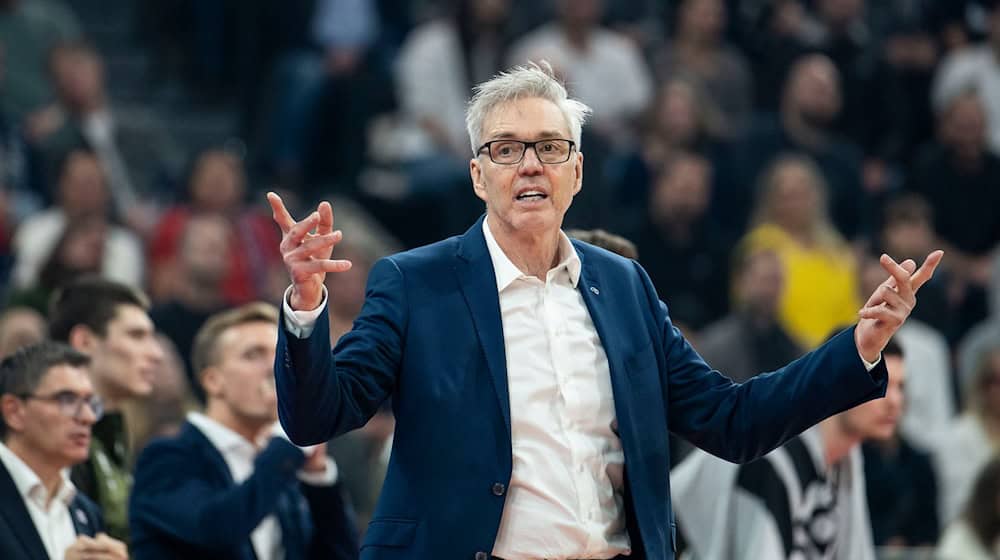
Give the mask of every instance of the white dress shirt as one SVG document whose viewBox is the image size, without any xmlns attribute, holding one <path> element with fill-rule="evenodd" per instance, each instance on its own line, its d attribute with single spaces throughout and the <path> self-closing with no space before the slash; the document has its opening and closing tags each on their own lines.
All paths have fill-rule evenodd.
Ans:
<svg viewBox="0 0 1000 560">
<path fill-rule="evenodd" d="M 258 452 L 258 448 L 244 437 L 213 419 L 199 412 L 190 412 L 187 416 L 187 421 L 201 431 L 223 457 L 230 471 L 234 483 L 241 484 L 252 475 L 256 456 Z M 280 560 L 284 558 L 281 530 L 276 515 L 272 514 L 265 517 L 251 534 L 251 540 L 257 560 Z M 336 481 L 337 470 L 331 459 L 327 458 L 327 470 L 322 474 L 300 472 L 298 476 L 301 481 L 314 485 L 323 485 L 332 484 Z M 283 436 L 283 432 L 277 431 L 265 437 L 276 436 Z M 260 444 L 266 445 L 266 440 Z"/>
<path fill-rule="evenodd" d="M 0 442 L 0 461 L 7 470 L 24 502 L 49 557 L 55 559 L 63 559 L 66 551 L 78 539 L 69 508 L 76 494 L 76 490 L 64 469 L 62 473 L 62 481 L 52 501 L 48 503 L 48 494 L 37 474 L 4 444 Z"/>
</svg>

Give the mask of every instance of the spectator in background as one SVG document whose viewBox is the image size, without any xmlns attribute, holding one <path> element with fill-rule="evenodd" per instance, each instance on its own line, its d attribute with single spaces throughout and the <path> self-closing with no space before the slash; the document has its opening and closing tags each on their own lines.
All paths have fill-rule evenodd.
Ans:
<svg viewBox="0 0 1000 560">
<path fill-rule="evenodd" d="M 900 425 L 900 432 L 907 442 L 923 452 L 932 452 L 937 449 L 946 428 L 953 420 L 956 413 L 954 386 L 949 348 L 947 341 L 940 331 L 933 327 L 937 322 L 924 322 L 913 317 L 897 331 L 895 337 L 906 350 L 907 385 L 906 390 L 908 406 L 904 410 Z M 869 289 L 877 287 L 881 280 L 876 269 L 882 270 L 877 255 L 871 254 L 862 258 L 859 269 L 859 298 Z M 888 252 L 896 258 L 904 258 L 905 253 Z"/>
<path fill-rule="evenodd" d="M 659 296 L 670 303 L 671 317 L 675 322 L 697 330 L 725 315 L 728 309 L 728 256 L 732 243 L 708 217 L 708 207 L 711 196 L 712 166 L 705 158 L 685 152 L 676 156 L 666 163 L 649 197 L 648 213 L 636 233 L 630 235 L 644 259 L 644 266 Z"/>
<path fill-rule="evenodd" d="M 165 358 L 160 361 L 152 378 L 152 391 L 141 399 L 129 400 L 123 404 L 123 412 L 129 432 L 130 447 L 133 451 L 133 456 L 138 456 L 147 444 L 157 438 L 174 436 L 179 432 L 188 412 L 198 409 L 201 404 L 192 393 L 183 362 L 172 341 L 159 332 L 156 337 Z"/>
<path fill-rule="evenodd" d="M 937 560 L 992 560 L 1000 556 L 1000 457 L 994 457 L 979 473 L 962 516 L 948 527 L 935 552 Z"/>
<path fill-rule="evenodd" d="M 882 353 L 888 372 L 888 386 L 885 397 L 867 402 L 831 417 L 797 436 L 759 460 L 736 466 L 700 451 L 692 454 L 670 473 L 679 531 L 699 560 L 817 559 L 850 560 L 872 560 L 876 559 L 866 499 L 865 470 L 862 463 L 861 442 L 868 440 L 886 440 L 892 437 L 905 400 L 903 391 L 906 374 L 901 348 L 891 340 Z"/>
<path fill-rule="evenodd" d="M 0 363 L 0 438 L 0 508 L 5 522 L 0 529 L 0 555 L 4 558 L 46 558 L 72 560 L 99 558 L 110 560 L 127 560 L 126 544 L 104 535 L 100 511 L 93 502 L 75 488 L 66 474 L 69 468 L 87 459 L 92 426 L 100 418 L 103 409 L 101 401 L 95 394 L 88 370 L 88 357 L 61 344 L 46 342 L 24 349 Z"/>
<path fill-rule="evenodd" d="M 68 225 L 92 219 L 103 224 L 106 230 L 100 273 L 108 278 L 136 287 L 142 285 L 145 267 L 141 241 L 132 231 L 112 223 L 110 214 L 111 194 L 108 187 L 106 175 L 97 156 L 91 151 L 84 149 L 74 149 L 65 156 L 56 167 L 56 205 L 26 219 L 17 229 L 13 242 L 16 257 L 11 284 L 16 288 L 28 288 L 38 282 L 41 270 L 52 254 Z"/>
<path fill-rule="evenodd" d="M 101 506 L 109 535 L 128 541 L 127 502 L 132 483 L 131 473 L 132 457 L 127 426 L 122 411 L 122 403 L 149 395 L 153 388 L 152 379 L 163 358 L 163 352 L 155 338 L 153 322 L 147 316 L 148 302 L 145 295 L 131 287 L 96 277 L 81 278 L 62 289 L 53 299 L 49 315 L 49 332 L 53 340 L 67 343 L 90 357 L 92 378 L 96 392 L 104 402 L 106 414 L 94 425 L 89 459 L 74 469 L 73 483 Z"/>
<path fill-rule="evenodd" d="M 190 357 L 195 335 L 209 317 L 227 307 L 224 286 L 228 262 L 223 256 L 231 253 L 231 245 L 236 239 L 230 222 L 222 215 L 209 213 L 192 215 L 186 222 L 181 238 L 174 285 L 168 298 L 154 305 L 150 312 L 150 316 L 159 331 L 163 333 L 175 344 L 180 357 L 184 376 L 198 400 L 204 404 L 204 395 L 191 367 Z"/>
<path fill-rule="evenodd" d="M 89 275 L 99 275 L 105 258 L 105 249 L 108 239 L 108 226 L 102 217 L 90 216 L 67 224 L 60 238 L 42 266 L 35 283 L 27 287 L 11 291 L 7 300 L 8 305 L 29 307 L 43 313 L 47 313 L 51 296 L 61 287 L 82 276 Z"/>
<path fill-rule="evenodd" d="M 647 210 L 649 195 L 654 179 L 662 173 L 667 162 L 685 152 L 697 154 L 714 161 L 718 155 L 719 144 L 725 122 L 697 81 L 680 75 L 673 75 L 661 85 L 639 126 L 640 140 L 635 149 L 614 161 L 613 165 L 620 169 L 620 179 L 613 181 L 615 205 L 619 210 L 618 223 L 612 222 L 617 228 L 629 228 L 637 221 L 642 219 Z"/>
<path fill-rule="evenodd" d="M 807 55 L 796 61 L 785 84 L 779 114 L 757 119 L 746 134 L 727 150 L 727 157 L 720 163 L 716 212 L 724 226 L 735 232 L 744 231 L 748 210 L 754 206 L 750 178 L 756 178 L 781 152 L 800 152 L 813 159 L 828 190 L 828 207 L 833 224 L 843 237 L 851 239 L 864 232 L 862 210 L 865 204 L 864 192 L 861 187 L 861 151 L 853 144 L 840 138 L 832 127 L 834 120 L 840 112 L 842 103 L 839 73 L 830 59 L 822 55 Z M 826 336 L 824 331 L 816 336 Z"/>
<path fill-rule="evenodd" d="M 951 303 L 956 312 L 956 327 L 952 334 L 959 336 L 986 316 L 986 290 L 990 282 L 991 270 L 1000 245 L 1000 214 L 995 209 L 1000 207 L 1000 157 L 987 150 L 986 119 L 981 97 L 970 93 L 953 98 L 940 114 L 938 141 L 924 149 L 913 166 L 911 190 L 925 197 L 934 210 L 934 228 L 942 244 L 948 248 L 950 257 Z"/>
<path fill-rule="evenodd" d="M 600 26 L 604 5 L 603 0 L 557 0 L 559 19 L 525 35 L 512 46 L 508 61 L 510 66 L 545 60 L 549 62 L 557 73 L 566 81 L 573 95 L 592 108 L 596 119 L 591 125 L 603 137 L 617 139 L 627 134 L 628 126 L 650 102 L 654 92 L 650 72 L 636 46 L 623 36 Z"/>
<path fill-rule="evenodd" d="M 608 232 L 602 229 L 596 229 L 594 230 L 568 230 L 565 232 L 568 237 L 576 239 L 607 250 L 629 259 L 638 260 L 638 252 L 636 246 L 626 238 Z"/>
<path fill-rule="evenodd" d="M 943 60 L 935 77 L 932 91 L 934 108 L 940 115 L 953 105 L 956 99 L 973 91 L 977 93 L 983 103 L 986 144 L 993 153 L 1000 155 L 1000 0 L 984 0 L 981 3 L 988 7 L 988 41 L 982 44 L 972 45 L 957 49 Z"/>
<path fill-rule="evenodd" d="M 748 1 L 738 3 L 743 9 L 732 14 L 739 24 L 740 43 L 751 64 L 754 89 L 754 106 L 757 111 L 770 113 L 777 112 L 782 96 L 781 90 L 795 61 L 809 51 L 802 37 L 806 19 L 806 12 L 801 0 L 768 0 L 757 4 L 757 9 L 748 9 Z"/>
<path fill-rule="evenodd" d="M 155 229 L 149 248 L 151 293 L 155 301 L 163 301 L 176 296 L 182 282 L 180 269 L 181 243 L 187 222 L 194 216 L 202 214 L 220 216 L 229 221 L 232 233 L 227 252 L 221 257 L 225 264 L 226 275 L 223 284 L 225 303 L 232 305 L 248 302 L 256 298 L 276 298 L 283 288 L 274 286 L 279 280 L 282 265 L 275 243 L 281 238 L 266 214 L 245 203 L 246 179 L 243 163 L 234 155 L 221 149 L 208 149 L 196 157 L 188 177 L 188 200 L 169 209 L 161 218 Z"/>
<path fill-rule="evenodd" d="M 305 33 L 309 48 L 290 52 L 278 60 L 273 79 L 275 95 L 269 117 L 270 138 L 266 156 L 280 185 L 288 187 L 309 185 L 310 174 L 327 173 L 340 190 L 352 191 L 365 157 L 366 124 L 373 115 L 392 106 L 391 88 L 386 86 L 391 80 L 378 43 L 382 20 L 375 0 L 317 0 Z"/>
<path fill-rule="evenodd" d="M 831 222 L 827 208 L 827 187 L 816 165 L 804 156 L 786 155 L 776 159 L 760 178 L 759 198 L 754 212 L 753 227 L 740 243 L 741 251 L 771 250 L 778 256 L 786 274 L 780 301 L 780 321 L 783 328 L 805 351 L 814 348 L 835 328 L 854 322 L 861 305 L 857 293 L 857 268 L 851 248 Z"/>
<path fill-rule="evenodd" d="M 32 112 L 32 120 L 52 118 L 49 112 L 39 110 L 54 98 L 52 86 L 46 73 L 46 60 L 51 48 L 60 41 L 74 39 L 80 35 L 79 24 L 74 14 L 61 1 L 47 0 L 0 0 L 0 50 L 6 51 L 7 79 L 3 96 L 0 96 L 0 106 L 18 124 Z"/>
<path fill-rule="evenodd" d="M 780 301 L 784 288 L 784 274 L 781 259 L 773 252 L 766 249 L 753 252 L 738 252 L 734 259 L 733 282 L 733 311 L 724 318 L 705 327 L 699 336 L 697 348 L 702 357 L 714 368 L 723 372 L 736 382 L 742 382 L 759 373 L 773 371 L 799 357 L 803 352 L 781 326 L 778 318 Z"/>
<path fill-rule="evenodd" d="M 273 377 L 278 311 L 269 304 L 253 303 L 213 316 L 197 334 L 192 360 L 208 398 L 204 413 L 191 412 L 178 435 L 151 443 L 140 456 L 135 469 L 136 482 L 129 513 L 134 533 L 132 552 L 136 560 L 169 558 L 250 560 L 271 558 L 341 560 L 358 558 L 357 530 L 338 483 L 337 465 L 325 455 L 325 444 L 303 449 L 290 444 L 277 424 L 277 404 Z"/>
<path fill-rule="evenodd" d="M 982 355 L 974 378 L 965 386 L 966 404 L 962 414 L 951 422 L 943 432 L 935 452 L 935 465 L 940 481 L 940 519 L 945 526 L 956 519 L 971 496 L 971 492 L 976 475 L 1000 449 L 1000 384 L 1000 347 L 994 347 Z"/>
<path fill-rule="evenodd" d="M 84 42 L 66 42 L 54 46 L 49 57 L 49 68 L 58 97 L 52 118 L 30 130 L 30 140 L 41 151 L 50 173 L 58 159 L 72 150 L 87 149 L 92 151 L 105 171 L 106 180 L 115 209 L 133 227 L 140 231 L 149 230 L 151 220 L 140 204 L 152 197 L 163 199 L 166 193 L 163 185 L 177 171 L 181 155 L 160 124 L 148 113 L 133 115 L 116 111 L 111 105 L 105 82 L 103 61 L 95 48 Z"/>
<path fill-rule="evenodd" d="M 10 235 L 14 225 L 19 219 L 41 207 L 43 198 L 47 194 L 42 187 L 41 181 L 25 138 L 23 128 L 12 115 L 8 113 L 6 107 L 0 102 L 0 198 L 0 251 L 5 254 L 10 251 Z M 7 54 L 4 44 L 0 40 L 0 101 L 6 97 Z M 6 275 L 8 263 L 4 262 L 3 271 Z"/>
<path fill-rule="evenodd" d="M 46 339 L 47 331 L 45 320 L 41 313 L 31 308 L 25 307 L 7 307 L 0 315 L 0 359 L 11 355 L 21 348 L 38 343 Z"/>
<path fill-rule="evenodd" d="M 727 22 L 726 4 L 722 0 L 682 0 L 677 9 L 676 27 L 672 40 L 658 53 L 657 74 L 662 82 L 678 74 L 693 77 L 699 82 L 712 104 L 719 109 L 726 125 L 724 130 L 719 131 L 730 137 L 738 135 L 749 122 L 752 109 L 753 82 L 748 62 L 741 53 L 724 42 L 724 32 Z"/>
</svg>

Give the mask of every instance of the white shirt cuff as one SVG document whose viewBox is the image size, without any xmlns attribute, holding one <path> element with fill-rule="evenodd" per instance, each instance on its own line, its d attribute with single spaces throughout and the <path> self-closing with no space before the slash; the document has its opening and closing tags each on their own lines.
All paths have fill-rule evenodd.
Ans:
<svg viewBox="0 0 1000 560">
<path fill-rule="evenodd" d="M 325 457 L 326 467 L 324 471 L 320 472 L 313 472 L 299 471 L 297 474 L 299 480 L 304 483 L 314 486 L 331 486 L 337 483 L 339 473 L 336 463 L 330 456 Z"/>
<path fill-rule="evenodd" d="M 880 352 L 879 357 L 873 362 L 869 362 L 862 357 L 859 352 L 859 357 L 860 357 L 865 367 L 867 372 L 871 372 L 880 362 L 882 357 Z"/>
<path fill-rule="evenodd" d="M 283 306 L 285 327 L 288 332 L 300 339 L 308 338 L 311 334 L 315 326 L 317 320 L 327 303 L 327 290 L 325 286 L 322 289 L 322 299 L 320 304 L 313 310 L 293 310 L 289 303 L 292 286 L 289 286 L 285 291 L 283 297 Z"/>
</svg>

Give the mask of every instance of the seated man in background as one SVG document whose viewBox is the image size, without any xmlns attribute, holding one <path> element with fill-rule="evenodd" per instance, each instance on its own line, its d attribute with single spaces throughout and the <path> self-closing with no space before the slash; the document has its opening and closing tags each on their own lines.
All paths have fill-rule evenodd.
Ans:
<svg viewBox="0 0 1000 560">
<path fill-rule="evenodd" d="M 127 560 L 126 544 L 102 534 L 102 521 L 97 506 L 77 490 L 66 473 L 68 468 L 88 458 L 91 428 L 102 414 L 103 406 L 90 380 L 88 357 L 60 343 L 42 342 L 21 350 L 0 362 L 0 439 L 0 553 L 0 559 L 29 559 L 80 560 L 86 558 L 100 558 L 106 560 Z"/>
<path fill-rule="evenodd" d="M 178 436 L 153 442 L 141 454 L 135 469 L 135 487 L 130 504 L 133 556 L 137 560 L 164 558 L 266 560 L 328 559 L 345 560 L 358 557 L 357 533 L 352 514 L 342 497 L 335 463 L 325 455 L 325 444 L 302 450 L 290 443 L 278 427 L 273 367 L 277 337 L 277 310 L 268 304 L 254 303 L 217 314 L 207 321 L 195 338 L 192 363 L 208 398 L 204 413 L 190 413 Z"/>
<path fill-rule="evenodd" d="M 829 418 L 756 461 L 741 465 L 734 465 L 702 452 L 695 452 L 671 472 L 672 492 L 679 530 L 695 558 L 702 560 L 746 560 L 771 559 L 820 560 L 874 560 L 875 553 L 866 498 L 866 489 L 860 444 L 866 440 L 886 440 L 894 434 L 903 408 L 905 372 L 902 349 L 891 339 L 882 353 L 888 373 L 888 385 L 885 398 L 870 401 Z"/>
</svg>

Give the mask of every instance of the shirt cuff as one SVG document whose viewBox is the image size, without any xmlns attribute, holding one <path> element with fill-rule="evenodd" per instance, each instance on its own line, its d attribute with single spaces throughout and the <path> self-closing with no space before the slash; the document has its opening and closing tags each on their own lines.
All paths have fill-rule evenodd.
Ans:
<svg viewBox="0 0 1000 560">
<path fill-rule="evenodd" d="M 289 303 L 292 286 L 289 286 L 285 291 L 283 297 L 284 325 L 287 331 L 299 339 L 304 339 L 310 336 L 315 326 L 317 320 L 327 303 L 327 290 L 325 286 L 322 289 L 322 299 L 320 304 L 313 310 L 293 310 Z"/>
<path fill-rule="evenodd" d="M 332 486 L 337 483 L 339 476 L 339 472 L 335 461 L 330 457 L 325 457 L 326 467 L 324 471 L 320 472 L 308 472 L 300 470 L 297 474 L 299 480 L 304 483 L 314 486 Z"/>
<path fill-rule="evenodd" d="M 871 372 L 880 362 L 882 357 L 880 352 L 879 357 L 873 362 L 869 362 L 866 360 L 859 353 L 859 357 L 860 357 L 865 367 L 867 372 Z"/>
</svg>

